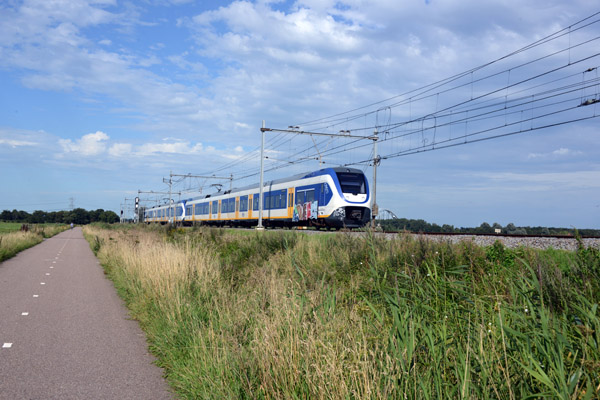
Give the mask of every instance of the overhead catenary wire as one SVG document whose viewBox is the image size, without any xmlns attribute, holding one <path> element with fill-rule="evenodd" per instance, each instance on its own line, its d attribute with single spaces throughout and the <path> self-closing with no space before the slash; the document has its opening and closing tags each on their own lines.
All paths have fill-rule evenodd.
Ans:
<svg viewBox="0 0 600 400">
<path fill-rule="evenodd" d="M 311 127 L 312 131 L 336 131 L 340 128 L 354 132 L 380 132 L 380 158 L 386 159 L 478 142 L 590 120 L 597 118 L 599 78 L 586 78 L 584 70 L 597 71 L 598 64 L 582 66 L 600 56 L 595 45 L 600 36 L 585 31 L 598 24 L 600 11 L 591 15 L 501 57 L 436 82 L 381 100 L 325 117 L 315 118 L 291 126 Z M 313 162 L 321 155 L 325 165 L 366 165 L 372 163 L 376 155 L 370 150 L 371 144 L 364 141 L 346 139 L 340 140 L 318 139 L 315 144 L 296 139 L 290 134 L 279 133 L 269 138 L 269 153 L 286 155 L 284 157 L 272 156 L 265 173 Z M 257 164 L 260 146 L 254 148 L 204 174 L 210 175 L 226 171 L 234 173 L 236 182 L 259 175 Z M 348 164 L 340 157 L 351 151 L 361 151 L 369 148 L 369 153 Z M 567 36 L 571 39 L 576 34 L 581 35 L 576 42 L 558 48 L 552 43 Z M 514 57 L 535 49 L 539 51 L 527 60 L 509 63 Z M 395 112 L 404 107 L 408 108 L 407 118 Z M 395 149 L 384 148 L 386 143 L 394 143 Z M 582 107 L 587 96 L 591 107 Z M 544 52 L 544 45 L 552 45 Z M 304 144 L 291 146 L 296 141 Z M 581 75 L 579 82 L 573 82 Z M 373 124 L 367 121 L 373 117 Z M 461 127 L 464 132 L 456 132 Z"/>
<path fill-rule="evenodd" d="M 294 124 L 300 126 L 310 126 L 314 125 L 318 122 L 322 127 L 323 121 L 327 121 L 342 115 L 347 115 L 357 111 L 371 108 L 374 106 L 384 104 L 392 100 L 411 95 L 408 99 L 412 99 L 416 93 L 422 94 L 427 93 L 490 66 L 521 53 L 542 45 L 590 26 L 599 22 L 600 18 L 581 26 L 585 22 L 599 15 L 599 11 L 569 26 L 546 36 L 536 41 L 510 53 L 494 60 L 433 83 L 408 91 L 398 95 L 363 106 L 329 116 L 301 123 Z M 374 113 L 377 110 L 371 110 L 367 112 L 353 115 L 349 118 L 360 118 Z M 511 68 L 512 69 L 518 68 L 532 63 L 548 57 L 549 55 L 530 61 L 526 62 Z M 570 45 L 568 48 L 558 52 L 554 52 L 550 55 L 554 55 L 560 52 L 568 51 L 579 46 L 580 44 L 575 45 Z M 346 119 L 337 119 L 338 122 L 346 121 Z M 310 128 L 314 130 L 323 128 Z M 589 40 L 598 40 L 596 38 Z"/>
</svg>

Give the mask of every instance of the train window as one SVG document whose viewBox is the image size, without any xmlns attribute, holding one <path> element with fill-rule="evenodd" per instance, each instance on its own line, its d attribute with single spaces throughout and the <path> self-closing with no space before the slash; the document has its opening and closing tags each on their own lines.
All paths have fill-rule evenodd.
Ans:
<svg viewBox="0 0 600 400">
<path fill-rule="evenodd" d="M 259 208 L 259 194 L 254 194 L 253 199 L 253 210 L 258 210 Z"/>
<path fill-rule="evenodd" d="M 280 208 L 285 208 L 286 206 L 286 201 L 287 197 L 286 194 L 286 190 L 281 190 L 279 195 L 280 199 Z"/>
<path fill-rule="evenodd" d="M 362 194 L 366 194 L 366 187 L 364 175 L 360 173 L 350 173 L 338 172 L 337 175 L 343 193 Z"/>
<path fill-rule="evenodd" d="M 303 191 L 301 192 L 297 192 L 296 195 L 296 204 L 303 204 L 304 202 L 305 196 L 305 192 Z"/>
<path fill-rule="evenodd" d="M 311 202 L 314 201 L 315 197 L 315 193 L 314 189 L 312 190 L 308 190 L 306 193 L 306 197 L 305 201 L 307 202 Z"/>
</svg>

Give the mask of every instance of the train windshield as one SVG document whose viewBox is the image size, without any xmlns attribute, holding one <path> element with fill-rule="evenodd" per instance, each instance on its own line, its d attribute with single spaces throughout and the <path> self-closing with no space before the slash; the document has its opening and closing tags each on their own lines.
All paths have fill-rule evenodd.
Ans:
<svg viewBox="0 0 600 400">
<path fill-rule="evenodd" d="M 366 193 L 366 186 L 364 174 L 360 173 L 342 172 L 337 172 L 337 176 L 343 193 L 350 193 L 354 195 Z"/>
</svg>

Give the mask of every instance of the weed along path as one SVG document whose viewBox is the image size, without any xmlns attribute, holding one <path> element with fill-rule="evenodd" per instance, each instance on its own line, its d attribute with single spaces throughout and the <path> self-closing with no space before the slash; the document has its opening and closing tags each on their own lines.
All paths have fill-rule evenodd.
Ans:
<svg viewBox="0 0 600 400">
<path fill-rule="evenodd" d="M 172 399 L 162 375 L 162 370 L 153 364 L 153 357 L 148 353 L 145 338 L 137 323 L 129 319 L 126 308 L 117 295 L 112 283 L 104 277 L 103 271 L 83 237 L 81 228 L 75 228 L 55 236 L 5 262 L 0 264 L 0 399 Z"/>
</svg>

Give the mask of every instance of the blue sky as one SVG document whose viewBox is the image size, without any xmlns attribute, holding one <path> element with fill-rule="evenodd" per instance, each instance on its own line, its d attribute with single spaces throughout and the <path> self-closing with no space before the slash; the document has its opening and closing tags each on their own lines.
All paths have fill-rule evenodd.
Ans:
<svg viewBox="0 0 600 400">
<path fill-rule="evenodd" d="M 459 226 L 473 226 L 483 223 L 600 228 L 600 139 L 598 129 L 599 104 L 575 107 L 586 100 L 598 98 L 598 15 L 581 24 L 576 23 L 599 11 L 590 1 L 519 0 L 403 1 L 394 0 L 218 1 L 152 0 L 126 2 L 114 0 L 6 0 L 0 3 L 0 175 L 3 185 L 0 209 L 47 210 L 68 209 L 71 197 L 76 208 L 119 210 L 125 198 L 133 199 L 139 190 L 165 191 L 168 174 L 234 176 L 234 187 L 258 182 L 261 120 L 271 129 L 299 126 L 301 130 L 333 133 L 348 129 L 355 135 L 371 136 L 376 127 L 381 138 L 378 153 L 384 158 L 378 170 L 377 195 L 379 206 L 403 217 Z M 372 141 L 270 133 L 266 135 L 266 180 L 327 166 L 348 165 L 363 169 L 371 181 Z M 186 197 L 213 192 L 212 184 L 229 185 L 225 180 L 177 179 L 173 189 Z M 506 58 L 502 57 L 570 26 L 563 35 Z M 503 109 L 489 118 L 475 116 L 493 102 Z M 445 145 L 504 134 L 502 138 L 439 149 Z M 150 205 L 165 196 L 141 195 Z M 426 92 L 422 88 L 436 82 L 440 84 Z M 451 82 L 442 80 L 466 72 Z"/>
</svg>

